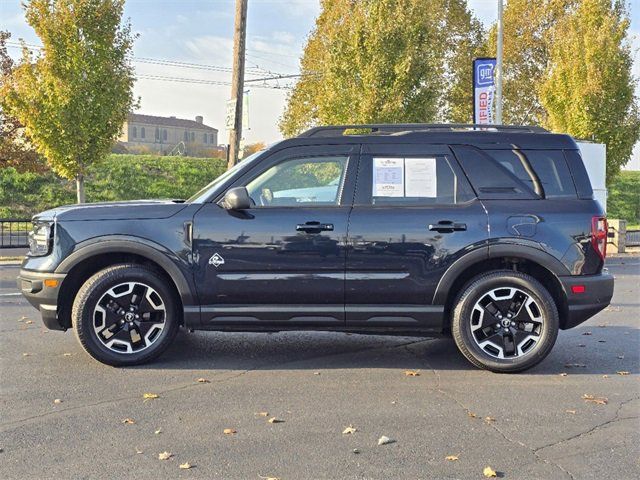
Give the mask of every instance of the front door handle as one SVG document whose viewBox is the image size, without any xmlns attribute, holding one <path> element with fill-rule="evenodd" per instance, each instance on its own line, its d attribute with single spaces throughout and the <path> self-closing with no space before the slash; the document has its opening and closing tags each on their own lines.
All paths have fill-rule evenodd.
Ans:
<svg viewBox="0 0 640 480">
<path fill-rule="evenodd" d="M 430 224 L 427 228 L 431 231 L 435 231 L 441 233 L 451 233 L 455 231 L 466 231 L 468 226 L 464 223 L 455 223 L 451 221 L 446 220 L 442 220 L 435 224 Z"/>
<path fill-rule="evenodd" d="M 310 233 L 319 233 L 322 231 L 334 231 L 334 225 L 329 223 L 322 223 L 315 221 L 310 221 L 303 224 L 296 225 L 296 231 Z"/>
</svg>

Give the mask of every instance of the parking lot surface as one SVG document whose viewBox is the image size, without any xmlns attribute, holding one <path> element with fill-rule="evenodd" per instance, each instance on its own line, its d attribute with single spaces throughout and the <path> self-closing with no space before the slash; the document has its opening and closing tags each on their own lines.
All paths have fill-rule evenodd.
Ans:
<svg viewBox="0 0 640 480">
<path fill-rule="evenodd" d="M 483 478 L 483 468 L 491 467 L 499 477 L 518 479 L 640 478 L 640 258 L 611 258 L 608 266 L 617 279 L 613 305 L 585 324 L 560 334 L 552 354 L 536 368 L 517 375 L 501 375 L 475 369 L 462 358 L 451 339 L 367 336 L 332 333 L 223 334 L 207 332 L 181 333 L 173 346 L 157 362 L 140 367 L 119 369 L 96 363 L 82 351 L 72 332 L 46 331 L 34 310 L 16 293 L 17 266 L 0 266 L 0 475 L 3 479 L 132 478 L 316 479 Z M 392 443 L 377 445 L 381 436 L 389 437 Z M 156 394 L 157 398 L 143 398 L 144 394 Z M 355 431 L 343 433 L 351 425 Z"/>
</svg>

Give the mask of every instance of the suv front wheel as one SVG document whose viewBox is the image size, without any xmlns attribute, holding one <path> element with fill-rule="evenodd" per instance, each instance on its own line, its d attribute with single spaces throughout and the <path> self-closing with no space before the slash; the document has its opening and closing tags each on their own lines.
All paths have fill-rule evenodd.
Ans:
<svg viewBox="0 0 640 480">
<path fill-rule="evenodd" d="M 463 289 L 456 301 L 452 321 L 452 334 L 458 348 L 469 361 L 478 367 L 496 372 L 518 372 L 533 367 L 546 357 L 555 343 L 559 327 L 558 311 L 553 298 L 541 283 L 529 275 L 515 271 L 506 270 L 487 272 L 472 279 Z"/>
<path fill-rule="evenodd" d="M 88 279 L 80 289 L 73 304 L 72 317 L 75 332 L 85 351 L 98 361 L 114 366 L 124 366 L 141 364 L 157 357 L 167 348 L 176 335 L 179 325 L 179 319 L 175 294 L 167 285 L 167 280 L 155 270 L 136 264 L 120 264 L 103 269 Z"/>
</svg>

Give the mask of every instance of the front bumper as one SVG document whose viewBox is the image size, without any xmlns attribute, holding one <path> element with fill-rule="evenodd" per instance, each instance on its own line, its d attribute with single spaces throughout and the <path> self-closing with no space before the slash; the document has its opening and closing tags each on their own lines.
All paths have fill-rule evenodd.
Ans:
<svg viewBox="0 0 640 480">
<path fill-rule="evenodd" d="M 23 295 L 29 302 L 33 306 L 40 311 L 43 322 L 48 329 L 55 330 L 65 330 L 67 329 L 58 322 L 58 297 L 60 289 L 66 274 L 61 274 L 31 271 L 22 269 L 17 279 L 17 285 Z M 57 280 L 57 286 L 49 286 L 45 284 L 45 280 Z"/>
<path fill-rule="evenodd" d="M 598 275 L 581 276 L 559 277 L 566 295 L 568 308 L 566 317 L 561 324 L 561 329 L 567 329 L 572 328 L 582 323 L 595 315 L 609 305 L 614 292 L 614 277 L 606 271 Z M 574 293 L 572 289 L 575 286 L 584 286 L 584 293 Z"/>
</svg>

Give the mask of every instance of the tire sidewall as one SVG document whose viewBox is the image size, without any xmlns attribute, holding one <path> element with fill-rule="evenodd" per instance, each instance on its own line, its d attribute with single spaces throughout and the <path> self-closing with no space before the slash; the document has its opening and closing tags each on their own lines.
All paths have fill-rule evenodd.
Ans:
<svg viewBox="0 0 640 480">
<path fill-rule="evenodd" d="M 153 359 L 163 351 L 173 339 L 178 327 L 178 320 L 175 296 L 161 276 L 151 270 L 140 267 L 123 265 L 106 269 L 96 274 L 87 281 L 80 291 L 74 302 L 73 315 L 74 326 L 77 334 L 85 350 L 98 361 L 115 366 L 136 365 Z M 118 353 L 109 349 L 98 339 L 93 326 L 93 316 L 95 308 L 98 302 L 107 291 L 115 286 L 127 282 L 135 282 L 147 285 L 155 290 L 161 298 L 165 307 L 165 326 L 160 335 L 150 346 L 139 352 L 129 353 Z"/>
<path fill-rule="evenodd" d="M 548 354 L 555 343 L 559 328 L 559 321 L 557 309 L 553 299 L 547 290 L 534 278 L 522 273 L 506 272 L 493 272 L 478 277 L 470 282 L 459 298 L 455 309 L 453 327 L 456 331 L 456 343 L 460 338 L 464 343 L 464 349 L 477 361 L 473 363 L 480 363 L 483 367 L 496 372 L 512 372 L 521 371 L 532 367 L 544 359 Z M 495 289 L 513 287 L 523 291 L 534 299 L 543 312 L 543 330 L 540 338 L 533 351 L 521 358 L 496 359 L 485 352 L 477 345 L 471 330 L 471 315 L 476 302 L 488 292 Z"/>
</svg>

